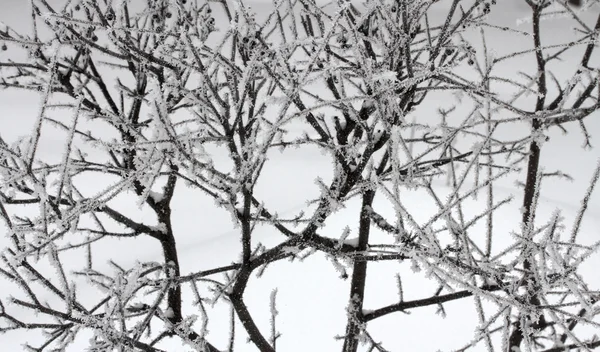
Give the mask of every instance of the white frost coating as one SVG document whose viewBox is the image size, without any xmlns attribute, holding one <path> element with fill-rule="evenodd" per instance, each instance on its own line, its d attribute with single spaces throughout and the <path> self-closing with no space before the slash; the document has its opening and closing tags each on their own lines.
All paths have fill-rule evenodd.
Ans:
<svg viewBox="0 0 600 352">
<path fill-rule="evenodd" d="M 352 172 L 356 170 L 358 165 L 356 164 L 358 163 L 353 163 L 349 164 L 349 168 L 351 172 L 352 170 Z"/>
<path fill-rule="evenodd" d="M 148 196 L 155 202 L 157 203 L 161 202 L 164 198 L 164 194 L 162 192 L 150 191 Z"/>
<path fill-rule="evenodd" d="M 152 230 L 163 233 L 167 233 L 167 228 L 166 224 L 165 224 L 161 222 L 158 225 L 154 226 L 149 226 Z"/>
<path fill-rule="evenodd" d="M 376 172 L 371 172 L 369 176 L 369 180 L 372 184 L 375 187 L 379 185 L 379 180 L 377 175 Z"/>
<path fill-rule="evenodd" d="M 343 232 L 338 241 L 338 246 L 341 247 L 346 241 L 350 233 L 350 229 L 349 226 L 346 226 L 343 231 Z"/>
<path fill-rule="evenodd" d="M 340 273 L 342 278 L 343 278 L 347 277 L 347 273 L 345 268 L 343 264 L 339 262 L 336 258 L 332 256 L 328 256 L 327 258 L 329 259 L 334 267 L 335 270 Z"/>
<path fill-rule="evenodd" d="M 286 246 L 281 249 L 282 254 L 297 254 L 301 252 L 301 249 L 297 247 L 293 246 Z"/>
<path fill-rule="evenodd" d="M 384 132 L 384 130 L 380 125 L 379 128 L 378 126 L 373 134 L 374 142 L 377 143 L 380 139 Z"/>
<path fill-rule="evenodd" d="M 42 19 L 46 21 L 50 21 L 54 19 L 54 15 L 53 14 L 49 12 L 46 12 L 41 15 Z"/>
<path fill-rule="evenodd" d="M 163 313 L 165 317 L 170 319 L 175 317 L 174 311 L 169 306 Z"/>
<path fill-rule="evenodd" d="M 421 271 L 419 264 L 415 258 L 411 258 L 411 269 L 413 273 L 417 273 Z"/>
<path fill-rule="evenodd" d="M 146 305 L 142 303 L 138 302 L 139 303 L 134 303 L 129 306 L 129 309 L 132 310 L 142 310 L 146 308 Z"/>
<path fill-rule="evenodd" d="M 369 99 L 363 102 L 362 107 L 366 109 L 373 109 L 375 108 L 375 104 L 373 100 Z"/>
<path fill-rule="evenodd" d="M 452 234 L 457 235 L 461 233 L 462 233 L 462 229 L 459 224 L 455 221 L 451 214 L 446 214 L 445 218 L 447 227 L 451 232 Z"/>
<path fill-rule="evenodd" d="M 59 279 L 59 288 L 63 293 L 68 294 L 70 291 L 68 283 L 65 280 L 64 274 L 64 270 L 61 263 L 59 258 L 57 249 L 54 243 L 50 243 L 49 246 L 50 250 L 50 254 L 48 257 L 50 265 L 52 266 L 54 270 L 56 275 Z"/>
<path fill-rule="evenodd" d="M 359 238 L 358 237 L 354 237 L 354 238 L 347 239 L 343 241 L 344 244 L 349 245 L 354 247 L 358 247 L 359 242 Z"/>
<path fill-rule="evenodd" d="M 339 122 L 339 124 L 342 129 L 346 129 L 347 123 L 346 118 L 344 117 L 337 117 Z"/>
<path fill-rule="evenodd" d="M 381 72 L 373 76 L 373 80 L 377 81 L 380 80 L 386 80 L 397 81 L 397 76 L 396 72 L 392 71 L 383 71 L 385 72 Z"/>
</svg>

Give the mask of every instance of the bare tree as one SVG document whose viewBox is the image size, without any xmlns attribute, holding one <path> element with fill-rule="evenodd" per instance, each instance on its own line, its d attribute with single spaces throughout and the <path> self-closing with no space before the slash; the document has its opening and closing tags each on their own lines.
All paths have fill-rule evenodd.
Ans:
<svg viewBox="0 0 600 352">
<path fill-rule="evenodd" d="M 548 130 L 581 128 L 586 146 L 592 147 L 585 120 L 599 108 L 598 40 L 600 18 L 588 21 L 594 1 L 522 0 L 529 6 L 525 25 L 498 26 L 490 19 L 498 5 L 495 0 L 411 0 L 316 3 L 310 0 L 276 1 L 263 22 L 242 2 L 220 0 L 207 3 L 188 0 L 119 1 L 74 0 L 54 7 L 46 0 L 32 0 L 33 33 L 28 35 L 0 27 L 2 88 L 38 91 L 43 99 L 31 134 L 9 144 L 10 126 L 2 126 L 0 214 L 11 242 L 2 253 L 1 275 L 19 287 L 19 294 L 0 298 L 1 330 L 44 331 L 43 343 L 28 348 L 33 351 L 64 351 L 85 332 L 92 332 L 88 351 L 163 351 L 167 340 L 175 338 L 196 351 L 237 350 L 235 324 L 241 324 L 253 347 L 263 352 L 276 351 L 279 336 L 301 337 L 277 325 L 277 290 L 271 294 L 271 327 L 258 325 L 243 295 L 251 281 L 260 285 L 263 270 L 289 260 L 301 267 L 303 258 L 325 255 L 348 283 L 347 321 L 339 340 L 342 351 L 384 351 L 394 341 L 377 341 L 368 324 L 382 317 L 435 305 L 442 314 L 447 301 L 473 301 L 480 320 L 464 327 L 478 332 L 472 341 L 465 341 L 461 351 L 485 348 L 490 351 L 538 351 L 593 350 L 600 342 L 581 326 L 598 328 L 598 294 L 578 272 L 578 266 L 595 252 L 599 243 L 583 243 L 578 233 L 600 172 L 600 163 L 592 175 L 576 175 L 591 181 L 569 232 L 559 211 L 550 218 L 536 217 L 544 182 L 548 177 L 569 177 L 564 170 L 545 171 L 540 159 Z M 192 192 L 228 210 L 240 239 L 239 257 L 234 263 L 203 270 L 181 267 L 178 240 L 187 235 L 174 230 L 172 201 L 177 192 Z M 308 201 L 303 211 L 287 219 L 263 201 L 256 191 L 272 151 L 316 147 L 328 156 L 333 166 L 317 180 L 321 195 Z M 370 262 L 390 262 L 398 264 L 399 301 L 367 311 L 364 303 Z M 116 238 L 149 239 L 161 247 L 162 258 L 123 268 L 101 244 Z M 355 197 L 361 208 L 343 233 L 323 233 L 328 220 Z M 437 290 L 417 300 L 404 300 L 403 279 L 412 274 L 435 283 Z M 60 136 L 64 151 L 58 163 L 41 159 L 40 140 L 50 132 Z M 521 179 L 520 198 L 498 198 L 494 187 L 501 178 Z M 578 30 L 566 40 L 554 37 L 543 21 L 558 16 Z M 278 244 L 259 243 L 256 230 L 266 225 L 279 233 Z M 497 219 L 497 211 L 516 202 L 523 205 L 521 218 Z M 206 302 L 230 305 L 231 317 L 213 317 L 207 312 Z M 436 210 L 427 212 L 405 198 L 406 191 L 415 191 Z M 503 46 L 489 41 L 494 35 L 528 44 L 524 50 Z M 230 341 L 209 341 L 208 328 L 230 330 Z M 90 189 L 84 176 L 110 180 L 100 191 Z M 394 214 L 375 206 L 374 197 L 386 197 Z M 486 207 L 469 207 L 468 202 L 483 192 Z M 152 213 L 153 220 L 135 215 L 136 205 Z M 437 106 L 437 116 L 423 116 L 423 108 Z M 519 230 L 508 234 L 499 222 L 514 224 Z M 569 73 L 554 68 L 559 60 L 568 62 Z M 506 127 L 520 126 L 518 135 L 499 132 Z M 227 163 L 219 162 L 216 150 L 225 150 Z M 97 292 L 91 297 L 81 294 L 85 286 Z M 98 256 L 110 259 L 111 267 L 98 263 Z M 506 65 L 520 68 L 506 77 Z M 210 321 L 232 321 L 230 328 Z M 181 292 L 194 299 L 187 303 Z"/>
</svg>

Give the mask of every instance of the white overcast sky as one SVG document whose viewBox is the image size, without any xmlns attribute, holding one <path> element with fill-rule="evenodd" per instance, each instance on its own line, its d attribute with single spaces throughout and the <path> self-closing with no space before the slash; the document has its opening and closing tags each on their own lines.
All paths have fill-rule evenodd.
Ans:
<svg viewBox="0 0 600 352">
<path fill-rule="evenodd" d="M 543 190 L 546 197 L 543 208 L 543 215 L 551 214 L 553 207 L 577 204 L 583 195 L 600 154 L 599 149 L 585 151 L 581 149 L 582 141 L 580 131 L 573 125 L 568 135 L 563 135 L 557 128 L 550 131 L 551 142 L 545 146 L 542 152 L 542 162 L 550 173 L 559 167 L 576 178 L 572 183 L 548 181 L 549 186 Z M 8 140 L 13 140 L 18 135 L 29 135 L 38 110 L 39 97 L 35 93 L 0 90 L 0 135 Z M 293 155 L 294 159 L 288 153 L 286 159 L 276 159 L 274 163 L 281 170 L 269 185 L 283 188 L 279 191 L 274 187 L 273 196 L 281 198 L 283 191 L 289 197 L 304 197 L 305 188 L 296 186 L 294 190 L 283 189 L 289 185 L 276 184 L 277 179 L 284 179 L 297 186 L 291 179 L 308 174 L 312 170 L 298 170 L 297 165 L 309 165 L 314 168 L 327 165 L 318 164 L 304 150 Z M 202 258 L 206 263 L 211 264 L 220 259 L 225 260 L 222 254 L 237 246 L 237 237 L 220 236 L 218 240 L 204 245 L 204 250 L 184 255 L 183 264 L 190 264 L 183 269 L 197 269 L 198 258 Z M 0 14 L 0 21 L 19 29 L 29 31 L 29 0 L 0 0 L 2 7 Z M 345 305 L 346 301 L 340 302 L 338 297 L 327 291 L 335 280 L 324 282 L 314 281 L 322 277 L 313 275 L 301 277 L 302 273 L 292 271 L 285 274 L 315 285 L 314 289 L 319 295 L 313 299 L 322 301 L 330 305 Z M 306 334 L 323 331 L 330 332 L 332 323 L 326 319 L 315 322 L 309 310 L 298 310 L 289 319 L 303 329 L 307 329 Z M 526 9 L 522 4 L 522 0 L 498 0 L 502 5 L 502 9 L 494 13 L 494 20 L 499 22 L 516 21 L 526 14 Z M 219 218 L 222 214 L 211 208 L 202 208 L 206 220 L 201 227 L 211 228 L 214 223 L 214 234 L 219 234 L 228 229 L 218 222 L 227 223 L 228 218 Z M 410 320 L 410 324 L 423 324 L 423 328 L 438 329 L 450 335 L 454 334 L 451 323 L 446 320 L 446 325 L 434 325 L 440 322 L 429 319 Z M 594 116 L 588 117 L 587 128 L 596 138 L 592 140 L 593 144 L 600 147 L 600 115 L 598 111 Z M 546 27 L 548 36 L 555 38 L 567 35 L 571 29 L 562 27 L 559 22 Z M 270 1 L 250 1 L 251 5 L 261 18 L 267 14 L 272 6 Z M 61 139 L 56 141 L 55 145 L 49 144 L 41 153 L 61 155 L 64 143 Z M 600 197 L 596 191 L 596 196 L 591 199 L 590 217 L 600 217 Z M 512 49 L 516 43 L 502 41 L 501 37 L 491 37 L 491 44 L 501 49 Z M 136 245 L 127 249 L 127 256 L 139 259 L 140 252 L 148 249 Z M 408 338 L 414 340 L 413 350 L 420 343 L 436 344 L 436 341 L 417 341 L 421 338 L 416 335 Z M 264 305 L 269 292 L 257 296 L 257 302 Z M 192 233 L 197 231 L 199 225 L 193 223 L 195 227 L 187 231 L 181 227 L 181 232 Z M 314 272 L 320 272 L 324 266 L 316 261 Z M 449 105 L 447 101 L 429 101 L 435 109 L 436 103 Z M 498 213 L 507 218 L 515 218 L 514 213 Z M 192 212 L 188 209 L 183 215 L 190 219 Z M 0 60 L 4 61 L 7 54 L 0 53 Z M 217 4 L 213 4 L 214 13 L 218 13 Z M 290 283 L 279 283 L 284 286 L 281 291 L 285 295 L 285 285 Z M 407 350 L 411 350 L 411 341 L 407 341 Z M 186 240 L 193 240 L 189 238 L 178 243 L 187 245 Z M 397 331 L 389 331 L 390 336 L 394 336 Z M 335 279 L 334 275 L 321 278 Z M 505 132 L 518 134 L 519 130 Z M 125 251 L 124 247 L 111 249 Z M 512 187 L 511 183 L 503 185 L 507 188 Z M 227 25 L 217 22 L 217 27 Z M 267 275 L 276 275 L 267 270 Z M 389 291 L 395 294 L 393 286 Z M 331 297 L 331 302 L 323 300 Z M 522 29 L 528 30 L 525 23 Z M 266 200 L 275 203 L 276 199 Z M 428 318 L 432 311 L 427 311 Z M 54 0 L 49 3 L 62 2 Z M 340 221 L 339 227 L 345 225 Z M 307 344 L 311 341 L 300 341 Z M 382 323 L 390 322 L 382 319 Z M 309 180 L 308 176 L 302 178 Z M 378 295 L 386 293 L 382 291 Z"/>
</svg>

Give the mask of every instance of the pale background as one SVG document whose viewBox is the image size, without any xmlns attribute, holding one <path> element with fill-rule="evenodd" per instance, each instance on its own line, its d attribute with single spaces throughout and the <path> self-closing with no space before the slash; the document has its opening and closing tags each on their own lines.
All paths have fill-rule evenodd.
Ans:
<svg viewBox="0 0 600 352">
<path fill-rule="evenodd" d="M 268 326 L 268 304 L 270 288 L 279 286 L 282 303 L 279 330 L 284 333 L 280 344 L 281 351 L 326 351 L 339 350 L 339 345 L 332 338 L 332 334 L 343 334 L 344 308 L 347 302 L 347 282 L 340 281 L 332 267 L 320 257 L 309 260 L 302 267 L 286 264 L 268 270 L 263 279 L 267 284 L 251 286 L 246 299 L 263 330 Z M 467 328 L 456 328 L 465 324 L 474 326 L 475 315 L 471 299 L 447 304 L 448 318 L 444 319 L 434 314 L 435 306 L 414 311 L 410 316 L 399 313 L 380 319 L 369 325 L 370 331 L 385 342 L 390 341 L 387 348 L 393 351 L 450 351 L 469 341 L 474 330 Z M 229 215 L 209 202 L 190 199 L 179 192 L 176 196 L 174 208 L 176 232 L 182 235 L 177 244 L 182 252 L 181 265 L 184 273 L 227 263 L 235 257 L 239 247 L 236 232 L 229 223 Z M 565 136 L 557 129 L 550 130 L 551 142 L 542 150 L 542 163 L 548 172 L 559 168 L 575 177 L 575 182 L 549 181 L 544 184 L 540 218 L 547 218 L 556 207 L 565 208 L 565 217 L 572 218 L 583 195 L 600 154 L 598 149 L 582 150 L 581 132 L 574 125 Z M 315 196 L 317 191 L 312 179 L 318 175 L 330 177 L 330 162 L 316 150 L 292 150 L 283 156 L 274 154 L 265 172 L 265 180 L 258 188 L 266 202 L 283 211 L 290 211 L 301 207 L 308 194 Z M 10 141 L 21 135 L 28 135 L 35 120 L 40 98 L 36 93 L 0 90 L 0 135 Z M 368 285 L 366 306 L 372 308 L 391 303 L 396 299 L 393 275 L 395 269 L 388 264 L 371 265 Z M 117 246 L 105 247 L 111 254 L 121 254 L 122 263 L 133 263 L 134 258 L 141 260 L 160 259 L 158 247 L 150 241 L 123 241 Z M 16 0 L 1 0 L 0 20 L 13 27 L 27 31 L 29 16 L 28 1 Z M 521 1 L 498 0 L 502 10 L 493 13 L 495 23 L 514 23 L 527 15 L 526 8 Z M 584 226 L 585 242 L 590 243 L 599 240 L 600 196 L 592 197 Z M 64 145 L 63 141 L 50 135 L 44 140 L 39 157 L 55 158 L 61 155 Z M 209 339 L 220 348 L 224 349 L 227 336 L 227 320 L 214 320 Z M 354 212 L 357 204 L 351 204 L 347 213 L 336 215 L 327 225 L 334 238 L 338 229 L 355 220 Z M 18 346 L 31 338 L 19 333 L 0 335 L 0 343 L 8 347 L 7 351 L 19 351 Z M 572 29 L 561 25 L 561 20 L 548 24 L 547 33 L 555 41 L 571 34 Z M 511 224 L 506 226 L 507 233 L 518 225 L 519 214 L 517 208 L 499 212 L 501 220 Z M 512 50 L 523 43 L 504 41 L 501 36 L 492 36 L 490 43 L 500 51 Z M 418 287 L 406 298 L 415 298 L 427 295 L 431 291 L 429 286 L 417 281 L 409 282 L 406 287 Z M 498 198 L 515 191 L 514 178 L 499 181 Z M 600 134 L 599 112 L 587 118 L 587 127 L 592 136 Z M 266 15 L 271 7 L 270 3 L 251 1 L 251 5 L 260 18 Z M 599 262 L 597 258 L 586 263 L 583 269 L 592 278 Z M 502 131 L 508 135 L 521 135 L 527 126 L 515 126 L 513 130 Z M 213 7 L 217 26 L 226 26 L 218 10 Z M 274 242 L 273 234 L 266 230 L 259 236 L 268 242 Z M 441 97 L 438 105 L 432 104 L 432 110 L 441 106 L 450 106 L 452 102 Z M 562 73 L 570 75 L 575 68 L 566 64 L 560 68 Z M 301 289 L 310 292 L 310 296 L 301 296 L 295 292 Z M 228 315 L 226 308 L 216 306 L 223 317 Z M 252 351 L 249 347 L 242 348 L 243 342 L 238 342 L 239 351 Z M 583 17 L 594 18 L 594 13 L 590 12 Z M 530 63 L 524 61 L 522 69 L 526 69 Z M 597 137 L 591 140 L 594 146 L 598 143 Z M 522 29 L 527 31 L 527 24 L 523 24 Z M 509 73 L 518 68 L 507 68 Z M 284 334 L 293 329 L 293 334 Z M 90 180 L 90 186 L 97 180 Z M 432 209 L 424 208 L 424 213 Z"/>
</svg>

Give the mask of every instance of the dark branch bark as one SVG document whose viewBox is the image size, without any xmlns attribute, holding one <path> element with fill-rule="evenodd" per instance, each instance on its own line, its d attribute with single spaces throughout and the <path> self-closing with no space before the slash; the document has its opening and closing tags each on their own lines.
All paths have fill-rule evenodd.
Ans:
<svg viewBox="0 0 600 352">
<path fill-rule="evenodd" d="M 405 301 L 377 309 L 373 311 L 369 312 L 364 315 L 364 321 L 368 321 L 376 319 L 391 313 L 404 311 L 410 309 L 428 306 L 447 302 L 472 296 L 475 294 L 472 291 L 464 290 L 444 295 L 440 295 L 411 301 Z M 479 288 L 482 290 L 490 292 L 501 290 L 503 287 L 496 285 L 486 286 Z"/>
<path fill-rule="evenodd" d="M 541 150 L 540 146 L 535 139 L 530 144 L 525 189 L 524 191 L 522 224 L 523 234 L 528 240 L 532 233 L 535 220 L 536 194 L 539 190 L 541 178 L 538 178 Z M 547 93 L 546 78 L 546 62 L 543 56 L 543 50 L 541 42 L 540 23 L 542 8 L 542 3 L 532 5 L 533 16 L 533 41 L 537 65 L 537 77 L 538 96 L 536 102 L 535 111 L 540 112 L 544 110 L 545 101 Z M 518 319 L 509 338 L 508 345 L 508 351 L 519 348 L 524 338 L 523 331 L 521 324 L 521 319 Z M 534 281 L 535 279 L 529 272 L 531 269 L 531 263 L 526 252 L 523 264 L 525 272 L 523 282 Z M 539 118 L 534 118 L 532 122 L 532 135 L 534 136 L 541 131 L 542 123 Z M 540 301 L 535 292 L 529 292 L 529 303 L 535 306 L 539 305 Z M 531 287 L 537 287 L 536 282 L 531 282 Z M 540 319 L 544 320 L 543 315 Z"/>
<path fill-rule="evenodd" d="M 346 330 L 346 334 L 342 351 L 345 352 L 357 352 L 359 341 L 359 336 L 362 330 L 362 325 L 364 318 L 362 313 L 367 272 L 367 261 L 354 261 L 353 269 L 348 307 L 348 320 Z M 375 190 L 367 190 L 363 196 L 359 224 L 359 233 L 357 251 L 366 251 L 369 243 L 369 239 L 371 223 L 369 208 L 370 210 L 375 194 Z"/>
</svg>

